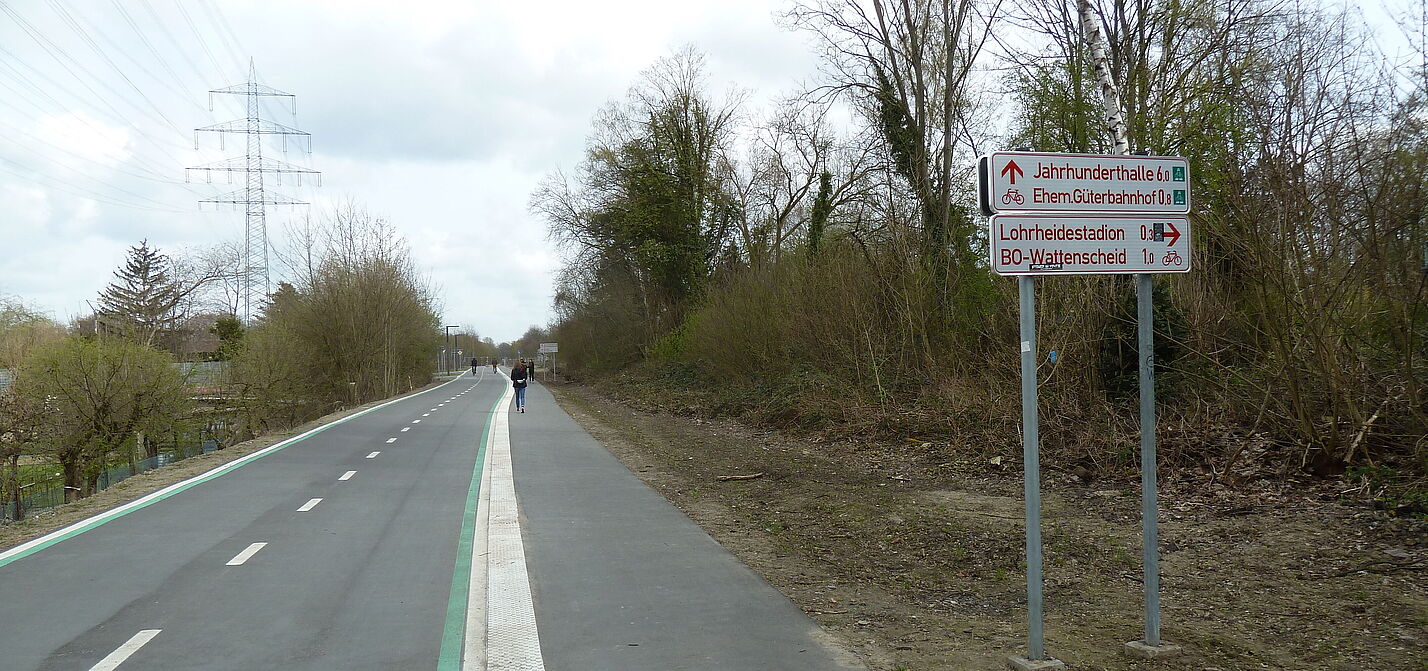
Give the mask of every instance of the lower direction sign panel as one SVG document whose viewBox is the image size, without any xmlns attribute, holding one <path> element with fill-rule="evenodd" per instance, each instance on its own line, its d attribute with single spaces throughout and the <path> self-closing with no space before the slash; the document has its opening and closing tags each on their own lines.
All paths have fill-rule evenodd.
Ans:
<svg viewBox="0 0 1428 671">
<path fill-rule="evenodd" d="M 1172 215 L 1129 216 L 1058 213 L 1024 213 L 990 217 L 989 246 L 993 271 L 1002 275 L 1157 273 L 1189 272 L 1191 264 L 1190 225 L 1187 217 Z"/>
</svg>

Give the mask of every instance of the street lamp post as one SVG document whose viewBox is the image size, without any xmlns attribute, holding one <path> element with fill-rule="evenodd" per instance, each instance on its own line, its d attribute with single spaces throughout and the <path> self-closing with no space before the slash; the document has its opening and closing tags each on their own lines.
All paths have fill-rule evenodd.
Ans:
<svg viewBox="0 0 1428 671">
<path fill-rule="evenodd" d="M 459 328 L 459 326 L 453 325 L 448 325 L 444 327 L 447 344 L 445 361 L 444 363 L 446 372 L 450 373 L 452 366 L 451 360 L 453 349 L 451 343 L 450 328 Z"/>
</svg>

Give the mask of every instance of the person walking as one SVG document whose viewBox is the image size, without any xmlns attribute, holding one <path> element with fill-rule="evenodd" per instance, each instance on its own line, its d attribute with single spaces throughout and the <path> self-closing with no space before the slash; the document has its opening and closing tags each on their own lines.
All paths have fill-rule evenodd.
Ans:
<svg viewBox="0 0 1428 671">
<path fill-rule="evenodd" d="M 515 399 L 517 412 L 525 413 L 525 394 L 529 378 L 529 374 L 524 362 L 518 362 L 512 370 L 510 377 L 512 381 L 515 392 Z"/>
</svg>

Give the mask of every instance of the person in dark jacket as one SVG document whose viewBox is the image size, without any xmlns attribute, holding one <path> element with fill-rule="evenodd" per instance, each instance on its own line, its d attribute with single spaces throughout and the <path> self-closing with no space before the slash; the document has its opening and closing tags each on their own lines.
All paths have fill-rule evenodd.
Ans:
<svg viewBox="0 0 1428 671">
<path fill-rule="evenodd" d="M 517 412 L 525 413 L 525 394 L 529 378 L 528 372 L 524 362 L 518 362 L 512 370 L 510 377 L 512 381 L 515 392 L 515 400 Z"/>
<path fill-rule="evenodd" d="M 472 358 L 470 362 L 471 367 L 473 376 L 478 372 L 479 361 L 475 358 Z"/>
</svg>

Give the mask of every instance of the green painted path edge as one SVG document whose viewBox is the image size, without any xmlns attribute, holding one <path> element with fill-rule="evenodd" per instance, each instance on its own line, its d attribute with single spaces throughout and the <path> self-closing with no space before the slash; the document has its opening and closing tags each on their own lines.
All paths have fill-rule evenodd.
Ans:
<svg viewBox="0 0 1428 671">
<path fill-rule="evenodd" d="M 464 647 L 465 625 L 468 610 L 475 526 L 485 459 L 497 410 L 505 396 L 504 392 L 498 394 L 488 414 L 482 433 L 467 497 L 459 539 L 437 667 L 439 671 L 460 671 Z"/>
<path fill-rule="evenodd" d="M 240 467 L 332 427 L 393 404 L 408 400 L 438 390 L 463 378 L 458 377 L 429 389 L 386 402 L 333 421 L 300 434 L 191 478 L 169 486 L 130 502 L 80 521 L 15 547 L 0 554 L 0 568 L 8 565 L 82 533 L 103 525 L 113 520 L 163 500 L 232 471 Z"/>
</svg>

